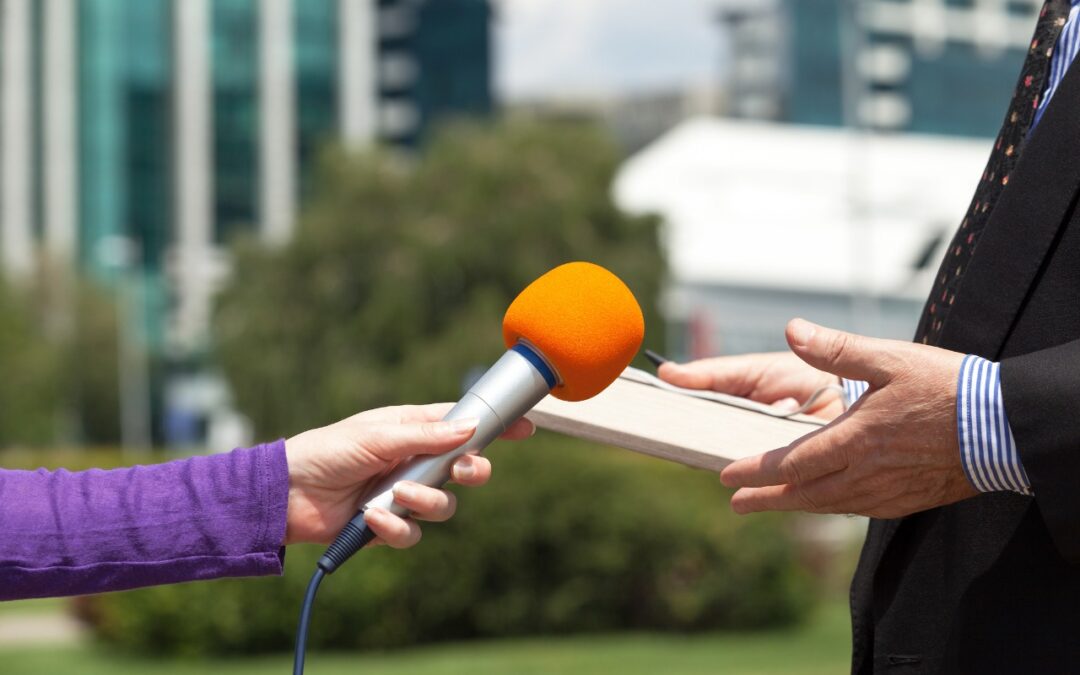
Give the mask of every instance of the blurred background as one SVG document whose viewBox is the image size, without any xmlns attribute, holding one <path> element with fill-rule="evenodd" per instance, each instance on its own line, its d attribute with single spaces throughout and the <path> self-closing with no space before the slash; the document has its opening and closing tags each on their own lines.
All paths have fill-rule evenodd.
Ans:
<svg viewBox="0 0 1080 675">
<path fill-rule="evenodd" d="M 0 0 L 0 456 L 4 468 L 115 466 L 230 448 L 292 434 L 377 405 L 455 398 L 501 352 L 500 313 L 523 285 L 556 264 L 581 258 L 604 264 L 628 282 L 646 311 L 647 345 L 677 359 L 784 348 L 783 325 L 794 315 L 871 335 L 910 339 L 933 274 L 974 188 L 1011 92 L 1040 2 L 1031 0 L 45 0 Z M 325 585 L 314 617 L 312 673 L 839 672 L 848 666 L 845 588 L 864 525 L 858 519 L 761 516 L 735 520 L 714 476 L 541 433 L 521 448 L 493 450 L 497 472 L 491 488 L 467 495 L 454 522 L 430 528 L 414 552 L 369 551 Z M 0 604 L 0 653 L 7 673 L 254 672 L 286 669 L 299 600 L 316 551 L 291 549 L 285 579 L 233 580 L 87 598 Z M 567 505 L 538 522 L 551 503 Z"/>
</svg>

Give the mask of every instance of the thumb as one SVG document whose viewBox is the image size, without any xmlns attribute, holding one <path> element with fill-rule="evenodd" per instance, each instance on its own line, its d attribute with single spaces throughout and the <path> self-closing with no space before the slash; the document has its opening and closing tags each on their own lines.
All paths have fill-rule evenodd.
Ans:
<svg viewBox="0 0 1080 675">
<path fill-rule="evenodd" d="M 389 461 L 401 459 L 420 454 L 439 454 L 450 451 L 467 441 L 475 432 L 478 423 L 478 419 L 463 419 L 459 420 L 397 424 L 392 423 L 371 425 L 365 428 L 358 443 L 382 459 Z"/>
<path fill-rule="evenodd" d="M 817 369 L 849 379 L 865 380 L 874 385 L 883 384 L 888 377 L 889 365 L 894 357 L 889 341 L 876 339 L 823 327 L 801 319 L 793 319 L 786 327 L 786 337 L 791 350 L 801 359 Z"/>
</svg>

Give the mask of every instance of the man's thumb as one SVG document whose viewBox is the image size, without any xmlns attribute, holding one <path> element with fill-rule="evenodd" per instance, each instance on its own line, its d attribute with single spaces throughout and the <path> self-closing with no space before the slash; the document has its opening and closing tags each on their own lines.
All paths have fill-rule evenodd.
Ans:
<svg viewBox="0 0 1080 675">
<path fill-rule="evenodd" d="M 794 319 L 787 324 L 786 334 L 787 340 L 793 352 L 808 364 L 820 370 L 850 379 L 866 380 L 873 384 L 881 383 L 884 373 L 884 367 L 889 357 L 883 341 L 823 327 L 801 319 Z"/>
</svg>

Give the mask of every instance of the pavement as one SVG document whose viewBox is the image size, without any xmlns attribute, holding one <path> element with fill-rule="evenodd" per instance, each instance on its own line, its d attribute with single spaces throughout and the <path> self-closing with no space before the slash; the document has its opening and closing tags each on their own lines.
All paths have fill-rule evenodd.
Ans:
<svg viewBox="0 0 1080 675">
<path fill-rule="evenodd" d="M 50 613 L 16 613 L 0 615 L 0 647 L 13 646 L 64 646 L 76 644 L 86 636 L 86 628 L 74 618 L 63 612 Z"/>
</svg>

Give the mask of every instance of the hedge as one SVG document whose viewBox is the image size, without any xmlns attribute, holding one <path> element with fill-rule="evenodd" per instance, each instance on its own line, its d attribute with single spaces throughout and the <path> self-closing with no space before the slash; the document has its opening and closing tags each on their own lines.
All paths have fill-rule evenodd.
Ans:
<svg viewBox="0 0 1080 675">
<path fill-rule="evenodd" d="M 790 625 L 805 617 L 814 603 L 810 581 L 800 568 L 784 515 L 739 518 L 727 508 L 729 495 L 714 475 L 541 432 L 527 443 L 492 449 L 495 476 L 486 488 L 463 491 L 457 516 L 447 523 L 425 525 L 423 542 L 406 552 L 380 548 L 363 551 L 323 583 L 315 609 L 310 643 L 317 649 L 387 648 L 443 640 L 622 630 L 697 631 L 725 628 L 750 629 Z M 103 640 L 130 651 L 190 655 L 253 653 L 290 650 L 301 596 L 322 547 L 290 547 L 284 578 L 234 579 L 176 585 L 98 596 L 91 603 L 95 632 Z"/>
</svg>

